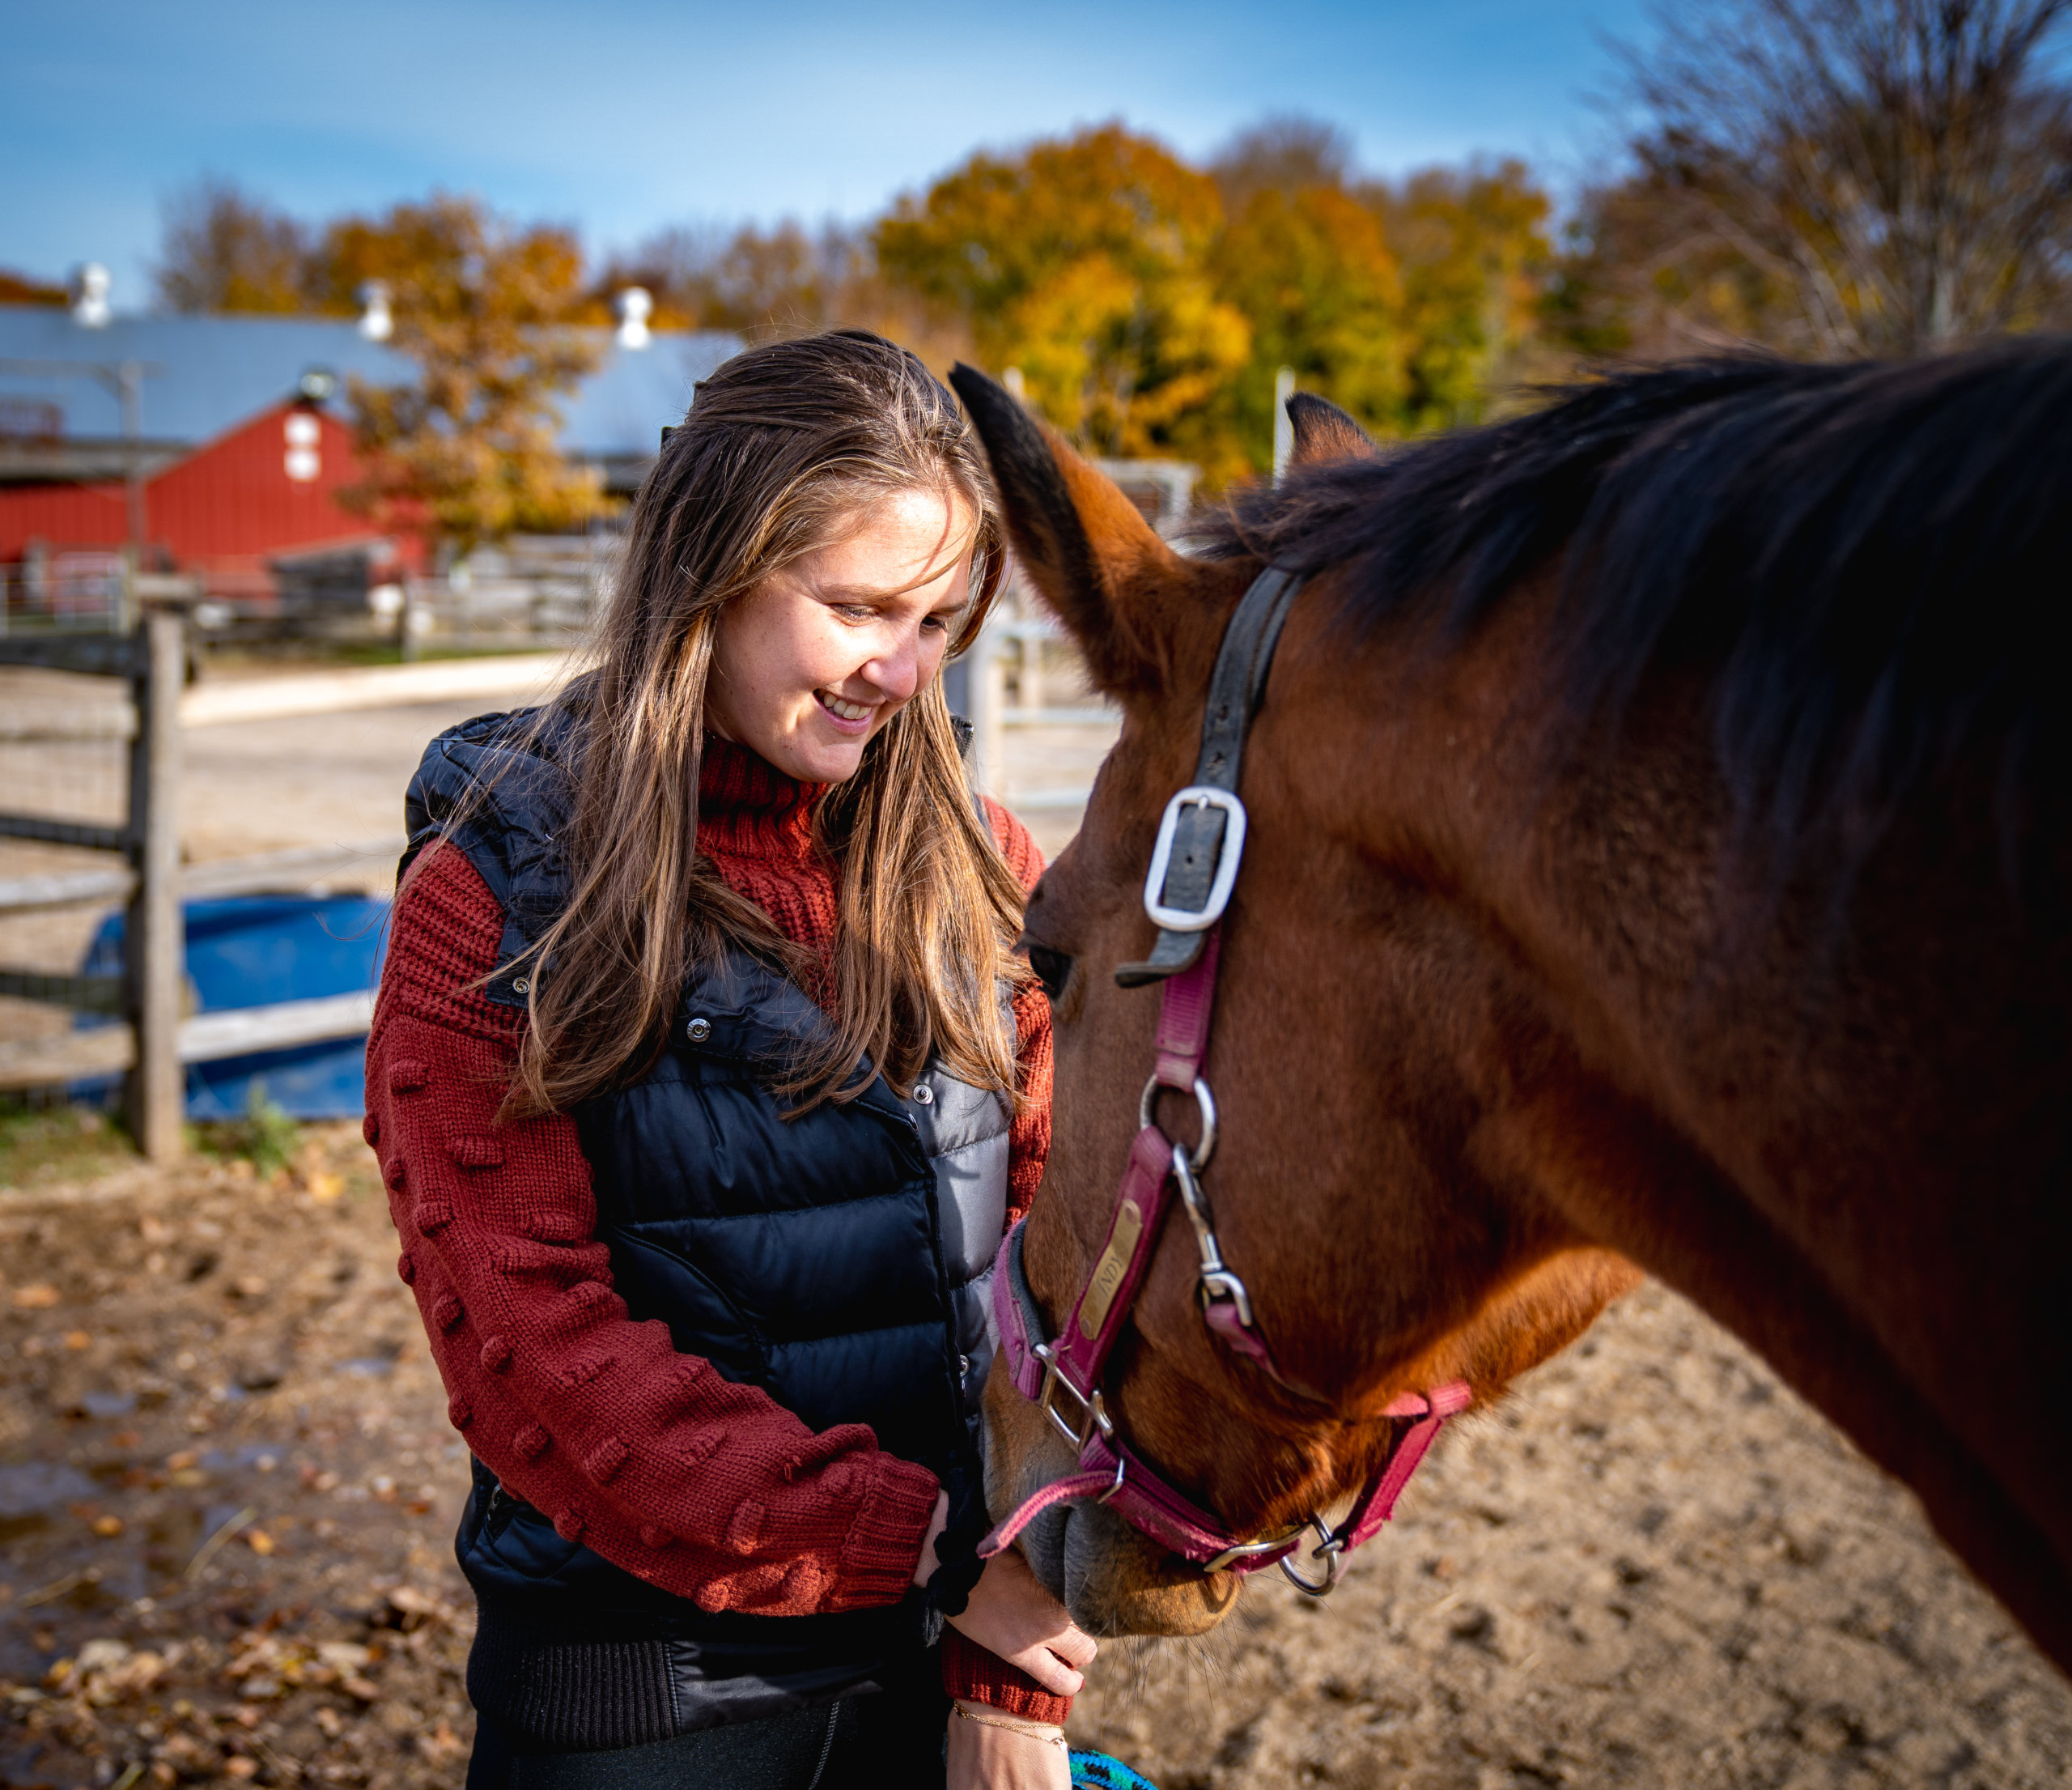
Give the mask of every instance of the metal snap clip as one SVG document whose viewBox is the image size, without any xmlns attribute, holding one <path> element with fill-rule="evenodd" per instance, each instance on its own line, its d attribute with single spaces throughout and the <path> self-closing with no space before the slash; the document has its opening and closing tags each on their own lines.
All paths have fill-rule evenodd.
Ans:
<svg viewBox="0 0 2072 1790">
<path fill-rule="evenodd" d="M 935 1098 L 933 1091 L 926 1083 L 916 1085 L 912 1096 L 916 1103 L 926 1107 L 932 1104 Z"/>
<path fill-rule="evenodd" d="M 709 1020 L 701 1016 L 690 1018 L 686 1027 L 688 1040 L 694 1044 L 701 1044 L 710 1037 L 712 1027 Z"/>
<path fill-rule="evenodd" d="M 530 984 L 529 979 L 521 976 L 513 980 L 512 985 L 514 992 L 522 995 L 529 993 Z"/>
</svg>

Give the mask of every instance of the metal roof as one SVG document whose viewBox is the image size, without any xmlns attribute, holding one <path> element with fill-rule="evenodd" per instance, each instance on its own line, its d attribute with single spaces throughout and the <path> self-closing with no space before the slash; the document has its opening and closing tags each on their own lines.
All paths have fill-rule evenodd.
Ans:
<svg viewBox="0 0 2072 1790">
<path fill-rule="evenodd" d="M 140 433 L 146 442 L 199 445 L 295 393 L 304 372 L 315 367 L 384 384 L 409 384 L 415 376 L 414 364 L 388 347 L 363 339 L 355 321 L 262 316 L 117 315 L 100 328 L 80 325 L 64 308 L 0 305 L 0 359 L 152 364 L 160 369 L 142 381 Z M 606 351 L 598 370 L 558 404 L 565 418 L 560 445 L 574 457 L 601 460 L 652 457 L 662 426 L 682 420 L 694 385 L 744 346 L 727 332 L 656 332 L 643 350 L 620 347 L 613 331 L 597 330 Z M 111 440 L 122 432 L 115 393 L 93 376 L 25 375 L 0 368 L 0 396 L 48 400 L 62 409 L 64 440 Z"/>
</svg>

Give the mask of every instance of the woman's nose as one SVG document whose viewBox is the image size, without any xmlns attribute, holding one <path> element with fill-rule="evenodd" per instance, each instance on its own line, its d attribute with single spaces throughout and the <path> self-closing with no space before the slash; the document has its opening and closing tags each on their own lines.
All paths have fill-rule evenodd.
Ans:
<svg viewBox="0 0 2072 1790">
<path fill-rule="evenodd" d="M 889 700 L 902 704 L 911 698 L 919 686 L 919 643 L 915 631 L 902 631 L 897 641 L 861 666 L 861 674 L 881 691 Z"/>
</svg>

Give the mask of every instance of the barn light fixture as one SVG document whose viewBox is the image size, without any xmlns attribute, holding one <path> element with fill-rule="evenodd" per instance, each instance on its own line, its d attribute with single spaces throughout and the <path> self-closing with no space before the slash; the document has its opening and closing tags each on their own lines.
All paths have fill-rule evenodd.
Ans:
<svg viewBox="0 0 2072 1790">
<path fill-rule="evenodd" d="M 386 282 L 379 279 L 366 281 L 359 288 L 356 295 L 363 308 L 357 327 L 363 339 L 377 342 L 387 341 L 393 333 L 390 288 Z"/>
<path fill-rule="evenodd" d="M 70 311 L 74 321 L 83 327 L 105 328 L 112 320 L 112 308 L 109 300 L 111 276 L 106 266 L 96 262 L 86 262 L 76 270 L 72 281 L 73 300 Z"/>
<path fill-rule="evenodd" d="M 652 296 L 645 287 L 636 285 L 623 288 L 615 295 L 614 306 L 620 323 L 615 337 L 619 346 L 630 350 L 643 350 L 650 346 L 652 337 L 647 321 L 653 309 Z"/>
</svg>

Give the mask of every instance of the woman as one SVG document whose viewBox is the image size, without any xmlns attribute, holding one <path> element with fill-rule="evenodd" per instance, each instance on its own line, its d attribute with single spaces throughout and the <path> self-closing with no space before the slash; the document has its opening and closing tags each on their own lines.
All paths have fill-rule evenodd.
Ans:
<svg viewBox="0 0 2072 1790">
<path fill-rule="evenodd" d="M 1094 1648 L 1011 1550 L 979 1567 L 972 1550 L 985 1525 L 975 1441 L 991 1258 L 1039 1179 L 1049 1133 L 1049 1016 L 1011 946 L 1040 856 L 1004 810 L 971 801 L 938 672 L 976 634 L 1001 576 L 1001 541 L 983 464 L 952 398 L 915 358 L 874 335 L 845 331 L 749 350 L 706 381 L 639 496 L 597 665 L 543 710 L 464 723 L 429 747 L 407 799 L 411 844 L 369 1046 L 367 1137 L 380 1156 L 410 1283 L 475 1469 L 456 1547 L 481 1609 L 468 1682 L 481 1722 L 470 1784 L 795 1786 L 944 1782 L 959 1785 L 1063 1786 L 1068 1779 L 1059 1726 Z"/>
</svg>

